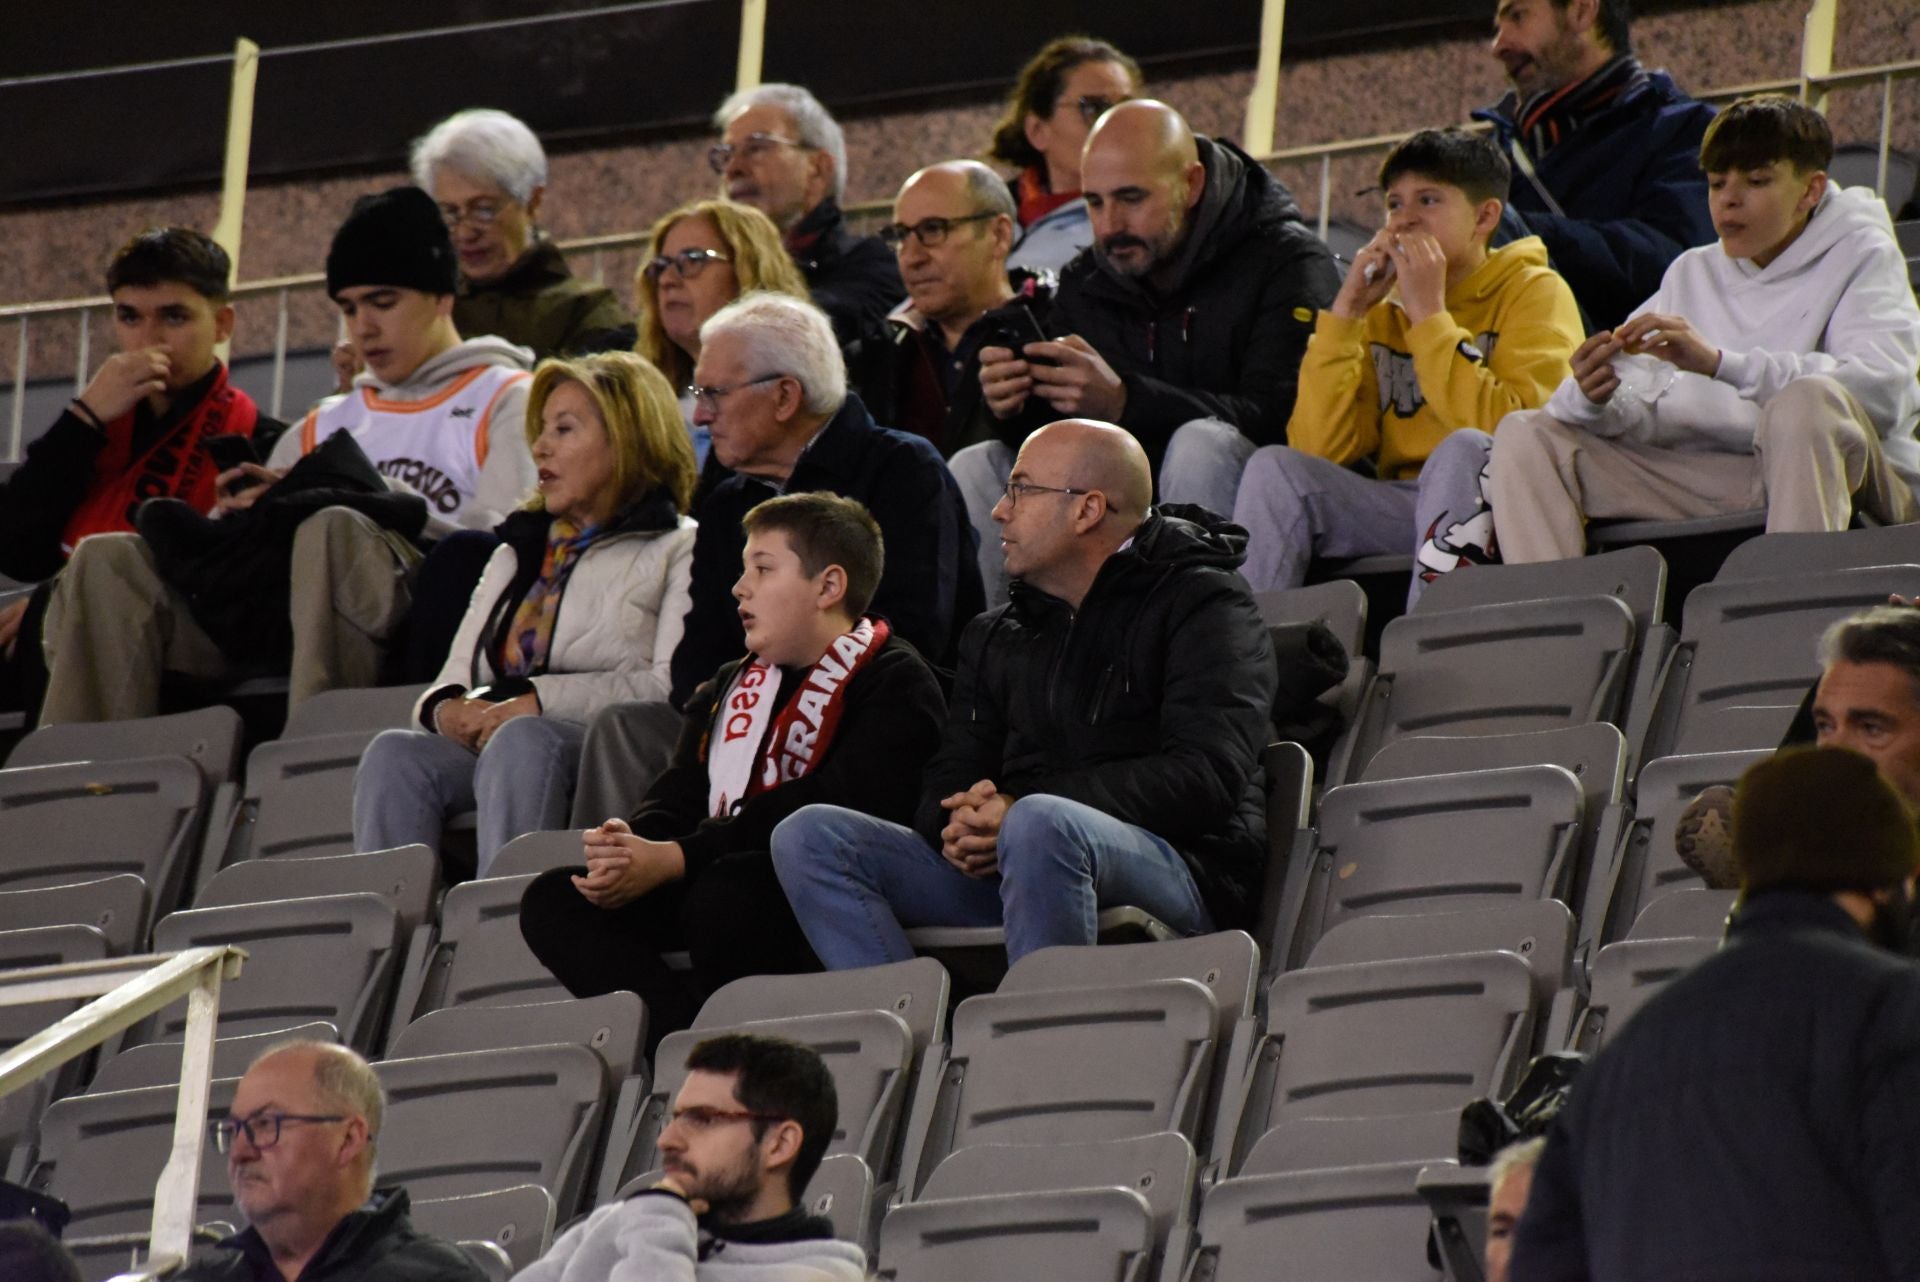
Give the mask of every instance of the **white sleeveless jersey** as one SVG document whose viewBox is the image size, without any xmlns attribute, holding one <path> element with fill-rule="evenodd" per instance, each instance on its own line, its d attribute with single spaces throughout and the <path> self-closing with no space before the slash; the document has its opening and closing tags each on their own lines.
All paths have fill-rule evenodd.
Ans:
<svg viewBox="0 0 1920 1282">
<path fill-rule="evenodd" d="M 302 456 L 339 430 L 348 431 L 381 474 L 401 481 L 425 498 L 433 515 L 452 523 L 473 498 L 488 454 L 492 411 L 507 390 L 532 378 L 526 371 L 486 364 L 465 370 L 442 391 L 417 401 L 383 399 L 374 388 L 363 386 L 314 408 L 299 425 Z"/>
</svg>

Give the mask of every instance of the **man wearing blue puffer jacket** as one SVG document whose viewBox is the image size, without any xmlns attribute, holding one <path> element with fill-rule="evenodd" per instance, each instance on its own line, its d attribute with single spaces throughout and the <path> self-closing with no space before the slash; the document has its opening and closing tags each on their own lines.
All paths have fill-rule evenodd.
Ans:
<svg viewBox="0 0 1920 1282">
<path fill-rule="evenodd" d="M 1627 0 L 1499 0 L 1491 49 L 1514 87 L 1496 106 L 1473 114 L 1491 123 L 1513 166 L 1506 221 L 1495 244 L 1535 233 L 1546 243 L 1553 265 L 1567 281 L 1592 328 L 1612 328 L 1658 288 L 1667 266 L 1684 250 L 1714 240 L 1705 180 L 1696 157 L 1713 108 L 1685 95 L 1665 72 L 1646 70 L 1631 53 Z"/>
</svg>

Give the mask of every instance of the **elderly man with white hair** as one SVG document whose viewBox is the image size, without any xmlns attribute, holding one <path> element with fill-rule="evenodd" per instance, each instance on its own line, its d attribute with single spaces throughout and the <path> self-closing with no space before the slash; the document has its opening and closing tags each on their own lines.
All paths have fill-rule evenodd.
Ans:
<svg viewBox="0 0 1920 1282">
<path fill-rule="evenodd" d="M 548 181 L 548 161 L 541 143 L 526 124 L 504 111 L 480 108 L 461 111 L 440 122 L 413 144 L 410 163 L 416 183 L 432 195 L 448 225 L 459 260 L 460 280 L 453 321 L 462 335 L 496 335 L 533 350 L 537 358 L 632 349 L 637 336 L 632 316 L 610 289 L 573 277 L 559 248 L 539 230 L 537 219 Z"/>
<path fill-rule="evenodd" d="M 814 300 L 830 319 L 848 365 L 849 378 L 861 392 L 882 386 L 891 365 L 888 355 L 891 338 L 885 317 L 906 295 L 894 254 L 876 237 L 859 237 L 848 231 L 840 205 L 846 186 L 846 147 L 841 127 L 809 91 L 796 85 L 774 83 L 739 91 L 725 99 L 712 120 L 722 139 L 708 151 L 724 197 L 760 209 L 780 228 L 786 247 L 804 276 Z"/>
<path fill-rule="evenodd" d="M 876 425 L 858 398 L 848 395 L 846 371 L 828 319 L 818 307 L 785 295 L 753 291 L 706 320 L 694 376 L 695 422 L 711 431 L 713 457 L 732 473 L 712 491 L 701 508 L 692 556 L 689 612 L 672 663 L 672 706 L 682 707 L 699 683 L 746 650 L 743 624 L 732 591 L 743 570 L 745 515 L 763 500 L 781 494 L 821 490 L 857 500 L 869 509 L 884 535 L 885 565 L 870 611 L 886 618 L 895 633 L 936 664 L 949 664 L 961 630 L 984 606 L 974 535 L 960 490 L 934 446 L 924 438 Z M 589 727 L 573 818 L 582 825 L 631 811 L 668 758 L 681 725 L 658 705 L 625 704 L 601 713 Z"/>
</svg>

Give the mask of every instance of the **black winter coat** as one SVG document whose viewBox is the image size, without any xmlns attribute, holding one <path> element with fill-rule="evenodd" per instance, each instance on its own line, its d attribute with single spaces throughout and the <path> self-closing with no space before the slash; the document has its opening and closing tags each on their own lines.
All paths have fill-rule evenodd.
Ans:
<svg viewBox="0 0 1920 1282">
<path fill-rule="evenodd" d="M 974 535 L 959 488 L 934 447 L 922 438 L 876 425 L 857 396 L 852 395 L 801 455 L 784 488 L 785 493 L 823 491 L 858 500 L 869 508 L 884 534 L 886 566 L 870 611 L 888 619 L 897 634 L 938 663 L 948 664 L 960 629 L 985 605 Z M 685 631 L 672 659 L 673 705 L 683 708 L 696 687 L 745 650 L 745 636 L 731 591 L 741 572 L 745 540 L 740 521 L 751 508 L 776 494 L 772 485 L 744 474 L 729 474 L 699 503 Z"/>
<path fill-rule="evenodd" d="M 341 1221 L 300 1275 L 300 1282 L 486 1282 L 486 1275 L 452 1243 L 420 1234 L 409 1221 L 409 1197 L 402 1188 L 378 1189 L 368 1203 Z M 281 1276 L 257 1230 L 250 1228 L 219 1242 L 222 1251 L 190 1264 L 176 1276 L 177 1282 L 280 1282 Z"/>
<path fill-rule="evenodd" d="M 1220 928 L 1244 927 L 1251 919 L 1265 855 L 1266 830 L 1260 756 L 1268 738 L 1277 677 L 1270 638 L 1239 567 L 1244 558 L 1246 533 L 1194 505 L 1167 505 L 1140 526 L 1131 545 L 1107 559 L 1078 609 L 1015 580 L 1009 604 L 977 617 L 964 634 L 944 740 L 927 771 L 914 827 L 935 846 L 948 817 L 938 800 L 989 778 L 1007 795 L 1049 794 L 1077 801 L 1160 836 L 1180 851 Z"/>
<path fill-rule="evenodd" d="M 1124 277 L 1109 270 L 1094 248 L 1085 250 L 1064 269 L 1055 302 L 1054 329 L 1088 341 L 1126 383 L 1127 399 L 1120 423 L 1139 439 L 1156 466 L 1173 431 L 1187 421 L 1209 417 L 1230 423 L 1259 445 L 1283 443 L 1296 395 L 1298 370 L 1318 310 L 1332 302 L 1342 280 L 1331 252 L 1307 224 L 1287 188 L 1233 144 L 1200 137 L 1198 144 L 1207 184 L 1184 244 L 1164 270 L 1172 281 Z"/>
<path fill-rule="evenodd" d="M 894 253 L 876 237 L 858 237 L 846 228 L 844 214 L 831 197 L 807 213 L 785 236 L 787 247 L 807 284 L 813 300 L 830 318 L 847 365 L 849 385 L 870 401 L 880 395 L 891 368 L 888 314 L 906 295 Z"/>
<path fill-rule="evenodd" d="M 1920 971 L 1911 960 L 1871 945 L 1855 922 L 1828 895 L 1774 890 L 1738 909 L 1725 948 L 1671 983 L 1615 1034 L 1577 1080 L 1539 1161 L 1511 1260 L 1512 1282 L 1866 1282 L 1920 1279 L 1920 1025 Z"/>
</svg>

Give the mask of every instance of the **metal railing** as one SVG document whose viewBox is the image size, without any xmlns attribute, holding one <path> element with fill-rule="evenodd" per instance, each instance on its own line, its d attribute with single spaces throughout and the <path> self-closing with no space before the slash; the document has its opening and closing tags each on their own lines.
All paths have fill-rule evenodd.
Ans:
<svg viewBox="0 0 1920 1282">
<path fill-rule="evenodd" d="M 238 976 L 246 953 L 235 947 L 207 946 L 171 953 L 23 968 L 0 975 L 0 1007 L 90 998 L 95 1000 L 0 1055 L 0 1098 L 27 1085 L 185 996 L 187 1003 L 179 1092 L 171 1154 L 156 1185 L 150 1233 L 146 1237 L 149 1264 L 161 1267 L 186 1261 L 195 1226 L 201 1160 L 206 1140 L 213 1048 L 221 982 Z"/>
</svg>

